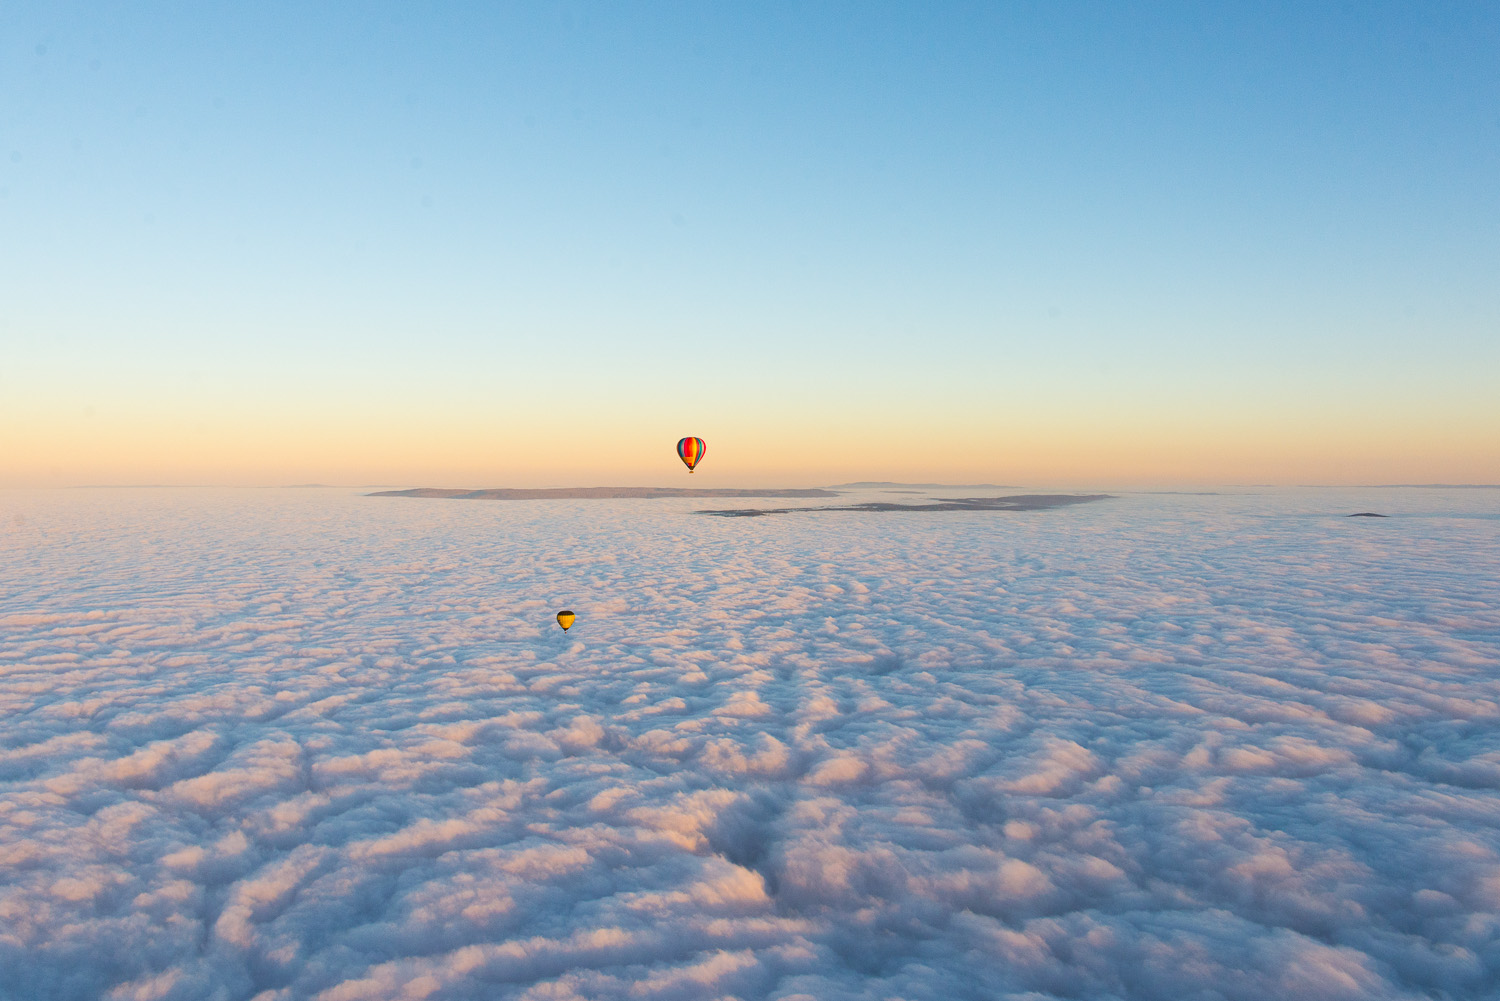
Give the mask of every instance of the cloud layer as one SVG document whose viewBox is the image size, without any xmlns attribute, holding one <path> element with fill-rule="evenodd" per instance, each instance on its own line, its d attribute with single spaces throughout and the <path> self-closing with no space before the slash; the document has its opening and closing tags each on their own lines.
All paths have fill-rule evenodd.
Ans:
<svg viewBox="0 0 1500 1001">
<path fill-rule="evenodd" d="M 0 997 L 39 999 L 536 999 L 1401 998 L 1490 996 L 1500 982 L 1500 527 L 1489 493 L 1282 493 L 1259 497 L 1132 496 L 1058 511 L 921 518 L 835 512 L 816 519 L 702 519 L 691 501 L 394 502 L 329 491 L 0 493 Z M 580 616 L 566 636 L 551 621 L 562 606 Z M 1389 520 L 1341 518 L 1363 509 L 1394 512 Z"/>
</svg>

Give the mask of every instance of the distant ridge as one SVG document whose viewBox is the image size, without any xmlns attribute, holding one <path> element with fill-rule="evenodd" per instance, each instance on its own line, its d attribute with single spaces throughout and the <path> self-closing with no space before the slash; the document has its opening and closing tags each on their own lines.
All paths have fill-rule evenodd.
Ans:
<svg viewBox="0 0 1500 1001">
<path fill-rule="evenodd" d="M 838 505 L 806 506 L 791 508 L 756 508 L 701 510 L 694 513 L 725 518 L 742 518 L 784 514 L 814 512 L 922 512 L 999 511 L 1022 512 L 1045 510 L 1111 499 L 1113 495 L 1100 494 L 1096 495 L 1024 495 L 984 498 L 957 498 L 916 504 L 884 502 Z"/>
<path fill-rule="evenodd" d="M 680 488 L 647 487 L 590 487 L 586 488 L 541 488 L 537 489 L 509 488 L 475 489 L 417 488 L 374 492 L 366 496 L 490 500 L 577 499 L 696 498 L 719 497 L 746 498 L 768 497 L 776 498 L 837 497 L 837 492 L 821 489 Z"/>
<path fill-rule="evenodd" d="M 911 483 L 887 481 L 860 481 L 833 485 L 830 489 L 914 488 L 935 489 L 1016 489 L 1015 485 L 1005 485 L 988 483 L 970 484 Z"/>
</svg>

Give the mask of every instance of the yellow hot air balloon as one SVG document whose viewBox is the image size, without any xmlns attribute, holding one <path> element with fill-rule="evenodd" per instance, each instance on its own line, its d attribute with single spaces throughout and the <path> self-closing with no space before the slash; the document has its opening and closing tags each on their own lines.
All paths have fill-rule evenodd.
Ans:
<svg viewBox="0 0 1500 1001">
<path fill-rule="evenodd" d="M 575 620 L 575 614 L 569 610 L 562 610 L 557 613 L 556 618 L 558 623 L 564 631 L 568 630 Z"/>
</svg>

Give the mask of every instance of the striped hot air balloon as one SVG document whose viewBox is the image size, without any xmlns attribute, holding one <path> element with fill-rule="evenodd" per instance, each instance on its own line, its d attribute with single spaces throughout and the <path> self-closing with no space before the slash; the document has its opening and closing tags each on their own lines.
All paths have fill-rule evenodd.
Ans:
<svg viewBox="0 0 1500 1001">
<path fill-rule="evenodd" d="M 693 437 L 686 437 L 677 442 L 677 453 L 688 469 L 690 473 L 694 471 L 695 467 L 702 459 L 706 451 L 706 445 L 701 438 Z"/>
</svg>

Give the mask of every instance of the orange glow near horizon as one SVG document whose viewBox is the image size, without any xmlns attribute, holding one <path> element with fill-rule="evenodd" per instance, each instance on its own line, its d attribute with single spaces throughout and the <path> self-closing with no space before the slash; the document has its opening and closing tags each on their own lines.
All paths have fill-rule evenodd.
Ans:
<svg viewBox="0 0 1500 1001">
<path fill-rule="evenodd" d="M 1451 416 L 1422 425 L 1407 419 L 1323 421 L 1310 433 L 1312 419 L 1171 421 L 1140 413 L 1058 416 L 1000 412 L 984 425 L 946 415 L 922 418 L 886 412 L 881 418 L 753 419 L 719 412 L 695 421 L 659 413 L 612 420 L 601 414 L 484 415 L 442 412 L 408 415 L 307 412 L 182 418 L 136 414 L 116 419 L 80 414 L 67 419 L 0 420 L 0 487 L 161 484 L 266 486 L 316 482 L 337 485 L 521 486 L 659 485 L 690 482 L 673 449 L 678 438 L 693 433 L 708 441 L 707 456 L 691 481 L 694 486 L 801 486 L 867 480 L 1074 487 L 1265 484 L 1490 483 L 1500 481 L 1500 430 L 1468 422 L 1465 436 L 1450 434 Z"/>
</svg>

